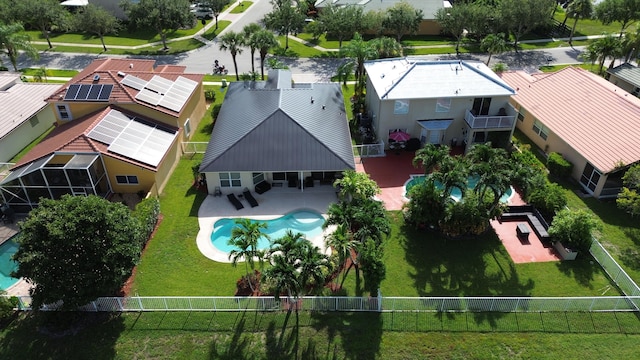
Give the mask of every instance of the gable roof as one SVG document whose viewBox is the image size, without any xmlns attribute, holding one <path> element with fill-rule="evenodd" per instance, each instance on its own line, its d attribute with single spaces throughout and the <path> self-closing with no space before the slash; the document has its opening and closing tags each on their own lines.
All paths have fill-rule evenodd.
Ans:
<svg viewBox="0 0 640 360">
<path fill-rule="evenodd" d="M 606 173 L 613 171 L 619 162 L 628 165 L 640 160 L 640 147 L 637 142 L 640 137 L 640 100 L 599 76 L 577 67 L 568 67 L 554 73 L 538 76 L 529 75 L 521 71 L 502 73 L 502 78 L 517 90 L 518 94 L 513 99 L 564 141 L 601 172 Z"/>
<path fill-rule="evenodd" d="M 12 169 L 12 171 L 35 161 L 56 152 L 83 153 L 93 153 L 97 152 L 150 170 L 155 171 L 156 167 L 114 152 L 109 151 L 109 144 L 94 139 L 88 136 L 89 132 L 93 129 L 108 115 L 113 111 L 121 113 L 129 117 L 140 117 L 138 116 L 113 106 L 107 106 L 107 107 L 84 117 L 64 124 L 57 127 L 32 149 L 20 159 Z M 144 119 L 149 122 L 155 124 L 152 120 Z M 170 129 L 176 133 L 179 129 Z M 162 128 L 168 128 L 164 123 Z"/>
<path fill-rule="evenodd" d="M 429 61 L 409 57 L 405 58 L 384 59 L 365 62 L 365 67 L 368 77 L 380 98 L 384 100 L 403 99 L 416 99 L 450 97 L 478 97 L 507 96 L 515 94 L 514 90 L 484 64 L 480 62 L 454 61 Z"/>
<path fill-rule="evenodd" d="M 372 11 L 385 10 L 401 2 L 406 2 L 414 8 L 423 11 L 423 19 L 435 19 L 435 14 L 440 8 L 451 7 L 449 2 L 445 0 L 367 0 L 318 0 L 315 4 L 316 9 L 332 5 L 339 7 L 340 6 L 353 5 L 359 5 L 363 7 L 365 12 Z"/>
<path fill-rule="evenodd" d="M 23 83 L 19 82 L 20 74 L 0 74 L 0 138 L 3 138 L 49 104 L 45 101 L 51 94 L 56 92 L 61 86 L 60 84 L 45 84 Z"/>
<path fill-rule="evenodd" d="M 185 74 L 185 66 L 162 65 L 154 69 L 155 60 L 127 59 L 115 59 L 111 58 L 96 60 L 75 76 L 47 100 L 51 102 L 62 102 L 70 85 L 76 84 L 85 85 L 91 85 L 100 84 L 113 86 L 108 102 L 113 104 L 122 103 L 136 103 L 176 117 L 184 110 L 184 105 L 178 112 L 159 105 L 154 105 L 136 98 L 140 90 L 123 84 L 124 79 L 126 75 L 132 75 L 147 82 L 155 76 L 174 82 L 180 77 L 185 78 L 200 84 L 204 76 L 203 74 Z M 199 87 L 195 87 L 189 95 L 189 100 Z"/>
<path fill-rule="evenodd" d="M 278 70 L 269 72 L 269 80 L 265 82 L 234 82 L 229 85 L 224 101 L 214 127 L 200 170 L 202 172 L 241 171 L 333 171 L 345 169 L 355 169 L 353 153 L 342 93 L 339 84 L 331 83 L 297 84 L 291 85 L 291 75 L 289 71 Z"/>
<path fill-rule="evenodd" d="M 607 73 L 612 74 L 623 80 L 636 87 L 640 87 L 640 68 L 629 63 L 624 63 L 616 67 L 607 70 Z"/>
</svg>

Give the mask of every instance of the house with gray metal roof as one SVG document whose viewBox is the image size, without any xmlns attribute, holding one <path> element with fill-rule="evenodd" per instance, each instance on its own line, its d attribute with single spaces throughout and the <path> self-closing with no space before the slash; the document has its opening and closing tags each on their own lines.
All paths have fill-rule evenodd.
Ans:
<svg viewBox="0 0 640 360">
<path fill-rule="evenodd" d="M 325 181 L 329 184 L 336 173 L 355 168 L 354 156 L 341 87 L 335 83 L 292 83 L 290 70 L 271 70 L 267 81 L 231 82 L 226 91 L 225 99 L 216 120 L 207 149 L 200 167 L 200 172 L 205 174 L 209 193 L 214 194 L 216 188 L 227 194 L 245 188 L 256 189 L 257 184 L 303 188 Z M 257 191 L 262 191 L 259 185 Z"/>
<path fill-rule="evenodd" d="M 390 133 L 401 131 L 420 140 L 421 144 L 427 143 L 468 146 L 477 143 L 483 143 L 490 141 L 496 146 L 505 146 L 510 141 L 515 125 L 517 111 L 509 104 L 510 97 L 517 92 L 506 83 L 482 62 L 458 61 L 429 61 L 409 57 L 369 61 L 364 64 L 367 77 L 365 103 L 371 129 L 378 139 L 389 144 Z"/>
<path fill-rule="evenodd" d="M 635 96 L 640 98 L 640 68 L 629 63 L 624 63 L 616 67 L 607 70 L 607 79 L 612 83 Z"/>
</svg>

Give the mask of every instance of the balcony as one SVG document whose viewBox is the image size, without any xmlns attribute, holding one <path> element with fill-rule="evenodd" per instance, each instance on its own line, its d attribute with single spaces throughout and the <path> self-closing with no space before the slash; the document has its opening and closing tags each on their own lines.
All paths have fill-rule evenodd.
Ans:
<svg viewBox="0 0 640 360">
<path fill-rule="evenodd" d="M 509 130 L 513 128 L 515 120 L 515 116 L 499 115 L 492 116 L 490 115 L 482 115 L 476 116 L 472 114 L 468 109 L 465 114 L 465 120 L 468 125 L 473 129 L 494 129 Z"/>
</svg>

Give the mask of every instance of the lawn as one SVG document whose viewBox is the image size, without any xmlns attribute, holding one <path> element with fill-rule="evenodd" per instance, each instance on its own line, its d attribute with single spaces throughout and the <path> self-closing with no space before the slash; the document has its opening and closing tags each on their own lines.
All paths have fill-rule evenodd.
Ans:
<svg viewBox="0 0 640 360">
<path fill-rule="evenodd" d="M 65 52 L 99 54 L 116 55 L 165 55 L 182 53 L 188 51 L 204 46 L 204 44 L 196 39 L 190 38 L 191 39 L 173 41 L 166 44 L 170 48 L 165 51 L 162 45 L 147 46 L 137 49 L 128 49 L 110 48 L 107 46 L 107 51 L 105 52 L 102 47 L 89 47 L 77 46 L 55 45 L 52 50 L 46 45 L 35 44 L 34 47 L 40 51 Z"/>
<path fill-rule="evenodd" d="M 242 1 L 231 10 L 230 13 L 235 14 L 243 13 L 244 11 L 250 7 L 253 3 L 254 2 L 248 1 Z"/>
<path fill-rule="evenodd" d="M 341 359 L 488 359 L 503 358 L 516 359 L 601 358 L 605 348 L 607 358 L 618 359 L 635 358 L 640 339 L 638 321 L 632 314 L 572 314 L 556 313 L 512 314 L 434 314 L 398 313 L 394 314 L 344 313 L 300 313 L 297 328 L 295 314 L 286 319 L 286 313 L 207 313 L 169 312 L 165 313 L 126 313 L 110 317 L 106 314 L 83 314 L 80 323 L 72 332 L 47 334 L 43 321 L 54 314 L 44 313 L 15 321 L 0 332 L 0 357 L 10 359 L 161 359 L 318 359 L 322 358 Z M 512 332 L 514 327 L 532 329 L 524 332 Z"/>
<path fill-rule="evenodd" d="M 618 22 L 614 22 L 608 25 L 605 25 L 597 19 L 580 19 L 577 23 L 574 36 L 600 35 L 604 33 L 608 33 L 612 34 L 619 33 L 621 29 L 621 24 Z M 565 11 L 559 6 L 554 15 L 554 19 L 561 23 L 565 20 Z M 573 26 L 574 19 L 567 19 L 566 25 L 570 31 Z M 635 28 L 632 24 L 626 31 L 634 32 Z"/>
<path fill-rule="evenodd" d="M 202 35 L 205 39 L 209 40 L 213 40 L 218 34 L 231 24 L 231 21 L 225 20 L 218 20 L 218 28 L 216 29 L 215 25 L 211 27 Z M 209 20 L 215 22 L 215 19 L 211 20 Z"/>
<path fill-rule="evenodd" d="M 46 76 L 51 77 L 67 77 L 71 78 L 79 73 L 79 71 L 75 70 L 50 69 L 49 69 L 45 69 Z M 36 75 L 40 72 L 41 68 L 24 68 L 19 70 L 23 75 L 28 76 L 32 76 Z"/>
</svg>

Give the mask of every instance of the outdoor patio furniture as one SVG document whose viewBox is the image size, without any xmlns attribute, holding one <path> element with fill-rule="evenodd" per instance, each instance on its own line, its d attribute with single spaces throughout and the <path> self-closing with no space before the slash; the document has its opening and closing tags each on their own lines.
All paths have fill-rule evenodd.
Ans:
<svg viewBox="0 0 640 360">
<path fill-rule="evenodd" d="M 517 224 L 516 231 L 518 237 L 523 240 L 528 240 L 529 235 L 531 231 L 528 226 L 527 223 L 522 222 Z"/>
<path fill-rule="evenodd" d="M 258 194 L 262 194 L 267 191 L 271 189 L 271 184 L 265 181 L 263 181 L 255 185 L 255 192 Z"/>
<path fill-rule="evenodd" d="M 216 197 L 222 196 L 222 194 L 221 190 L 219 186 L 216 186 L 214 190 L 214 194 L 212 194 Z"/>
<path fill-rule="evenodd" d="M 228 194 L 227 197 L 231 203 L 235 206 L 236 210 L 240 210 L 244 208 L 244 205 L 237 199 L 233 193 L 232 194 Z"/>
<path fill-rule="evenodd" d="M 310 187 L 314 187 L 314 181 L 313 177 L 309 176 L 308 176 L 305 178 L 304 185 L 306 188 Z"/>
<path fill-rule="evenodd" d="M 7 204 L 4 204 L 0 205 L 0 217 L 1 217 L 4 224 L 9 224 L 14 222 L 15 220 L 15 215 L 14 210 L 10 208 Z"/>
<path fill-rule="evenodd" d="M 248 188 L 245 188 L 243 192 L 243 195 L 244 197 L 251 206 L 251 207 L 255 207 L 259 205 L 257 201 L 253 196 L 249 190 Z"/>
</svg>

